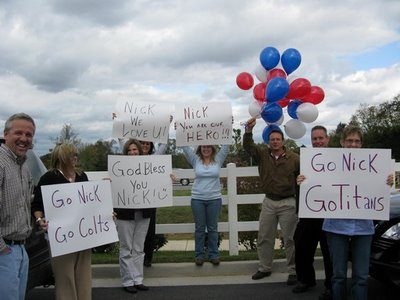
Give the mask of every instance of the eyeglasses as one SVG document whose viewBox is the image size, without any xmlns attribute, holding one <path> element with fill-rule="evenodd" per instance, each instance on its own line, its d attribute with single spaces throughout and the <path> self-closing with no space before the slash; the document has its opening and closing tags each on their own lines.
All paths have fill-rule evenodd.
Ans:
<svg viewBox="0 0 400 300">
<path fill-rule="evenodd" d="M 361 144 L 361 140 L 357 139 L 345 139 L 345 143 L 348 144 L 354 144 L 359 145 Z"/>
</svg>

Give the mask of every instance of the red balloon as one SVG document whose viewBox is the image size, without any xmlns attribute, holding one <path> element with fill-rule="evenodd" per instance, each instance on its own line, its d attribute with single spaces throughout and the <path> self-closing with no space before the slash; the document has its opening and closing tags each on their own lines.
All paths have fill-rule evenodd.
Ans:
<svg viewBox="0 0 400 300">
<path fill-rule="evenodd" d="M 311 90 L 311 85 L 310 81 L 304 78 L 298 78 L 291 82 L 289 87 L 289 91 L 286 97 L 290 99 L 296 99 L 301 98 L 309 94 Z"/>
<path fill-rule="evenodd" d="M 278 104 L 283 108 L 287 106 L 288 106 L 288 105 L 291 100 L 287 98 L 285 98 L 283 99 L 278 101 Z"/>
<path fill-rule="evenodd" d="M 238 74 L 236 78 L 236 82 L 239 88 L 244 90 L 248 90 L 249 89 L 253 86 L 254 82 L 252 75 L 246 72 L 241 72 L 243 73 Z"/>
<path fill-rule="evenodd" d="M 312 86 L 309 94 L 303 97 L 302 100 L 304 102 L 308 102 L 313 104 L 316 105 L 322 102 L 325 96 L 323 89 L 317 86 Z"/>
<path fill-rule="evenodd" d="M 271 70 L 270 70 L 267 76 L 267 82 L 273 78 L 277 77 L 281 77 L 286 79 L 287 77 L 287 76 L 284 70 L 283 70 L 279 68 L 275 68 Z"/>
<path fill-rule="evenodd" d="M 266 89 L 266 83 L 260 83 L 256 85 L 255 86 L 253 90 L 253 95 L 256 100 L 263 102 L 265 101 Z"/>
</svg>

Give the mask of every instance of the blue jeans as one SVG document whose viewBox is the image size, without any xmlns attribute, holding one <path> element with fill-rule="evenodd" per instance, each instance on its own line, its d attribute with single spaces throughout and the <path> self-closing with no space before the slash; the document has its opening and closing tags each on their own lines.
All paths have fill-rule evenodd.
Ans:
<svg viewBox="0 0 400 300">
<path fill-rule="evenodd" d="M 0 283 L 1 299 L 8 300 L 24 300 L 25 296 L 28 275 L 29 259 L 25 249 L 23 245 L 9 245 L 11 252 L 4 255 L 0 255 Z"/>
<path fill-rule="evenodd" d="M 194 218 L 195 224 L 195 259 L 204 259 L 205 257 L 204 249 L 205 243 L 205 233 L 207 228 L 208 249 L 208 253 L 209 259 L 215 259 L 219 258 L 218 243 L 218 220 L 221 209 L 222 202 L 221 198 L 213 200 L 203 200 L 191 199 L 191 206 Z"/>
<path fill-rule="evenodd" d="M 347 293 L 346 285 L 347 275 L 347 266 L 348 262 L 349 246 L 351 246 L 352 266 L 352 278 L 351 293 L 354 300 L 366 300 L 367 298 L 368 279 L 370 255 L 372 239 L 373 235 L 362 235 L 350 236 L 328 232 L 327 233 L 327 239 L 332 260 L 333 268 L 332 286 L 333 300 L 341 300 L 346 299 Z"/>
</svg>

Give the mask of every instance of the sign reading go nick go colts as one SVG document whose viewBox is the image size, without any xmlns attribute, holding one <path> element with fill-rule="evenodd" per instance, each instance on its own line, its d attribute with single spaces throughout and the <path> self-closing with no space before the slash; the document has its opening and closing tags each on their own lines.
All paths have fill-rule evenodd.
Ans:
<svg viewBox="0 0 400 300">
<path fill-rule="evenodd" d="M 172 110 L 170 104 L 160 103 L 143 102 L 132 100 L 122 100 L 117 102 L 116 109 L 116 117 L 113 122 L 113 131 L 112 136 L 116 138 L 122 138 L 127 139 L 131 138 L 146 141 L 158 142 L 166 144 L 168 139 L 170 123 L 170 118 Z"/>
<path fill-rule="evenodd" d="M 176 142 L 177 146 L 203 145 L 232 144 L 232 109 L 229 102 L 206 102 L 208 103 L 186 104 L 175 104 L 175 111 L 176 133 Z"/>
<path fill-rule="evenodd" d="M 110 183 L 107 179 L 102 181 L 95 181 L 48 185 L 41 187 L 44 207 L 46 219 L 49 221 L 48 234 L 51 250 L 51 254 L 53 257 L 75 252 L 118 241 L 118 237 L 115 224 L 112 218 L 113 209 L 112 204 Z"/>
<path fill-rule="evenodd" d="M 304 218 L 328 218 L 361 219 L 388 220 L 390 208 L 390 188 L 386 183 L 388 177 L 392 173 L 391 149 L 365 149 L 343 148 L 301 148 L 300 159 L 301 172 L 306 178 L 300 186 L 299 217 Z"/>
<path fill-rule="evenodd" d="M 114 208 L 134 208 L 132 209 L 172 206 L 172 180 L 170 176 L 172 173 L 172 161 L 170 155 L 145 155 L 141 156 L 123 155 L 108 155 L 108 172 L 111 180 L 113 204 Z"/>
</svg>

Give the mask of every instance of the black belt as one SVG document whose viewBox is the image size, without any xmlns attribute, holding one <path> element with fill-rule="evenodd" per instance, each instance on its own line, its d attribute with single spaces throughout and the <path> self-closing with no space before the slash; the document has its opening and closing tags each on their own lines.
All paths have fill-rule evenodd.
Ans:
<svg viewBox="0 0 400 300">
<path fill-rule="evenodd" d="M 9 245 L 23 245 L 25 244 L 25 240 L 12 240 L 4 239 L 4 242 Z"/>
</svg>

